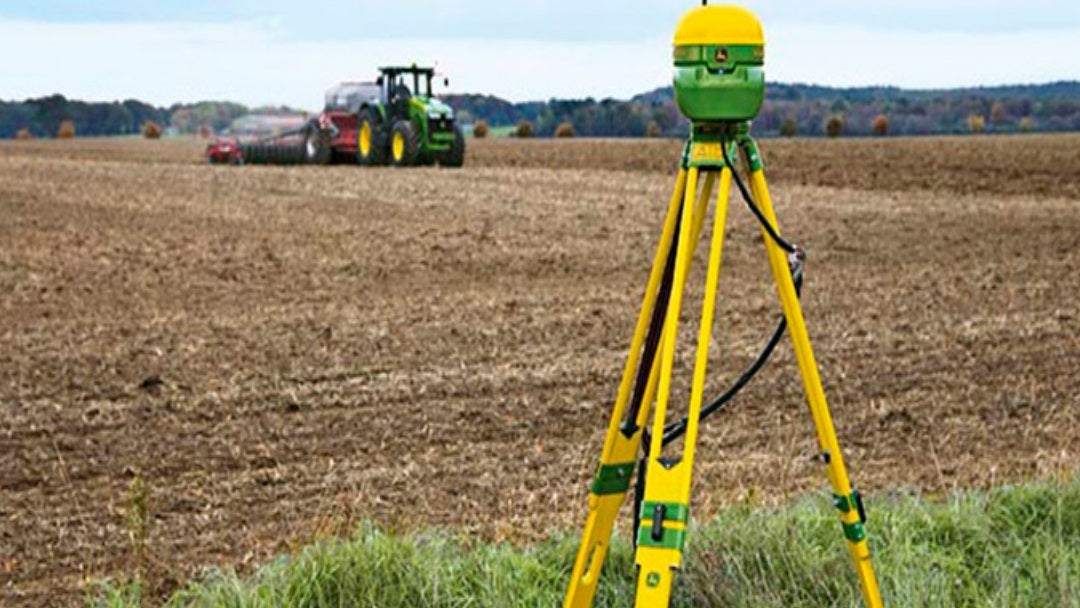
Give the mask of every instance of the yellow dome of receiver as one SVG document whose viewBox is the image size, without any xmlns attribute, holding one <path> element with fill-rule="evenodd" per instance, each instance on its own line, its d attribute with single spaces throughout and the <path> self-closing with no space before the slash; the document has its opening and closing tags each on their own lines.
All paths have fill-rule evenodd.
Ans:
<svg viewBox="0 0 1080 608">
<path fill-rule="evenodd" d="M 674 46 L 703 45 L 764 45 L 764 36 L 761 23 L 753 13 L 740 7 L 732 5 L 710 5 L 697 7 L 689 11 L 681 18 L 675 31 Z"/>
</svg>

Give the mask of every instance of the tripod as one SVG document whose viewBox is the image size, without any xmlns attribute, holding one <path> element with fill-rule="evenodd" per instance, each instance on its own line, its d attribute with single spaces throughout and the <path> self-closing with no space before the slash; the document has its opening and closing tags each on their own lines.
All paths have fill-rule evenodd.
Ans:
<svg viewBox="0 0 1080 608">
<path fill-rule="evenodd" d="M 665 608 L 669 605 L 675 572 L 680 568 L 688 524 L 691 481 L 700 419 L 724 406 L 764 363 L 788 325 L 811 414 L 844 534 L 867 608 L 882 606 L 864 529 L 865 515 L 860 494 L 850 484 L 806 329 L 797 289 L 802 279 L 803 253 L 780 236 L 757 144 L 750 136 L 748 122 L 694 123 L 692 135 L 686 145 L 605 438 L 601 459 L 591 489 L 586 524 L 563 608 L 591 608 L 618 512 L 629 490 L 641 445 L 649 446 L 638 474 L 638 508 L 635 513 L 637 583 L 635 605 L 639 608 Z M 714 315 L 728 202 L 733 180 L 761 225 L 768 259 L 785 316 L 765 351 L 721 398 L 702 407 L 706 368 Z M 687 415 L 676 422 L 667 422 L 676 342 L 684 288 L 714 189 L 718 191 Z M 664 457 L 664 446 L 685 433 L 681 458 Z M 751 176 L 748 189 L 731 159 L 739 152 Z M 655 401 L 651 433 L 645 428 Z"/>
</svg>

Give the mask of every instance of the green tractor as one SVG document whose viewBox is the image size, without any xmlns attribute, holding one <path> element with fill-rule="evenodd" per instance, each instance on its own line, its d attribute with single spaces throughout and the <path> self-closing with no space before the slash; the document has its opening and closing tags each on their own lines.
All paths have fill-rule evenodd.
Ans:
<svg viewBox="0 0 1080 608">
<path fill-rule="evenodd" d="M 461 129 L 455 124 L 453 109 L 432 95 L 432 80 L 435 75 L 434 69 L 414 66 L 408 67 L 382 67 L 376 83 L 380 91 L 377 96 L 361 104 L 357 120 L 357 157 L 360 165 L 380 165 L 409 166 L 438 164 L 448 167 L 460 167 L 464 164 L 465 142 Z"/>
</svg>

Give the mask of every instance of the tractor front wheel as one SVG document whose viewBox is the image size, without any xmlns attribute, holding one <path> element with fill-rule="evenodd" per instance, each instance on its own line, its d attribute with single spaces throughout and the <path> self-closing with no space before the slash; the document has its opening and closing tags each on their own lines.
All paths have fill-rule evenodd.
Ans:
<svg viewBox="0 0 1080 608">
<path fill-rule="evenodd" d="M 374 113 L 369 108 L 365 108 L 359 112 L 358 121 L 358 134 L 357 151 L 359 165 L 372 166 L 384 165 L 386 161 L 386 149 L 385 134 L 382 130 L 381 126 Z"/>
<path fill-rule="evenodd" d="M 441 154 L 440 163 L 443 167 L 459 168 L 463 166 L 465 153 L 465 142 L 463 134 L 460 127 L 454 125 L 454 139 L 449 150 Z"/>
<path fill-rule="evenodd" d="M 401 120 L 394 124 L 391 134 L 391 163 L 397 167 L 416 166 L 420 159 L 420 136 L 414 125 L 409 120 Z"/>
</svg>

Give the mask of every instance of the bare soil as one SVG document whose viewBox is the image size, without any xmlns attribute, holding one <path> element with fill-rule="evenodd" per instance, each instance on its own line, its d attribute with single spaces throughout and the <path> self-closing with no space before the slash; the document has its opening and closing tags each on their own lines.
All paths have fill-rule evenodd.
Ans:
<svg viewBox="0 0 1080 608">
<path fill-rule="evenodd" d="M 77 605 L 89 581 L 134 571 L 129 485 L 137 475 L 149 489 L 147 577 L 156 593 L 164 594 L 208 565 L 250 568 L 266 557 L 371 520 L 394 530 L 438 525 L 478 538 L 527 542 L 582 523 L 586 494 L 671 185 L 680 144 L 669 141 L 472 141 L 465 170 L 206 166 L 197 141 L 80 140 L 0 144 L 0 605 Z M 1080 462 L 1080 136 L 763 142 L 779 213 L 787 234 L 811 252 L 804 306 L 840 437 L 855 481 L 873 497 L 900 487 L 936 491 L 1071 473 Z M 772 503 L 825 485 L 792 356 L 786 343 L 757 381 L 704 431 L 696 478 L 695 517 L 737 500 Z M 778 313 L 756 227 L 737 201 L 732 201 L 710 378 L 710 395 L 722 389 L 756 352 Z M 699 263 L 685 318 L 693 318 L 702 291 Z"/>
</svg>

